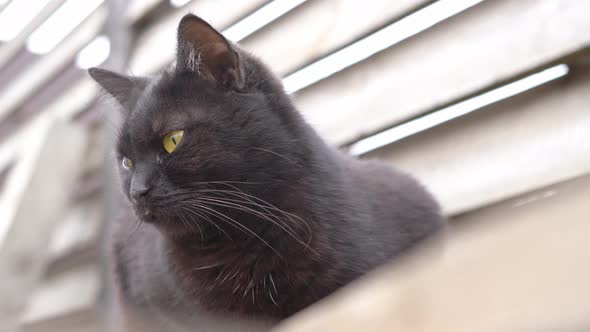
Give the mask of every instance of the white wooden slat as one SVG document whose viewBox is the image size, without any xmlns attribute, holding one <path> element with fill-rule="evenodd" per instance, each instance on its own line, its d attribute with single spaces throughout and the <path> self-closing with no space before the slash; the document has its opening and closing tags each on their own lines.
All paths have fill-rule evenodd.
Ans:
<svg viewBox="0 0 590 332">
<path fill-rule="evenodd" d="M 12 171 L 5 188 L 6 191 L 2 198 L 0 213 L 1 226 L 0 233 L 0 292 L 0 327 L 13 327 L 26 303 L 31 290 L 35 285 L 44 269 L 51 232 L 66 206 L 73 184 L 79 173 L 77 160 L 81 157 L 85 143 L 85 133 L 80 127 L 68 122 L 58 121 L 53 117 L 43 114 L 36 123 L 35 134 L 20 142 L 19 146 L 26 147 L 26 153 L 21 153 L 19 162 Z"/>
<path fill-rule="evenodd" d="M 0 91 L 0 120 L 6 116 L 17 107 L 18 107 L 38 89 L 55 75 L 62 70 L 65 65 L 71 60 L 75 53 L 93 38 L 94 38 L 101 28 L 106 16 L 106 8 L 102 5 L 90 16 L 69 36 L 54 50 L 31 65 L 27 70 L 17 77 L 4 91 Z"/>
<path fill-rule="evenodd" d="M 184 7 L 173 14 L 161 20 L 146 30 L 137 42 L 138 46 L 134 51 L 130 63 L 130 68 L 132 73 L 138 75 L 143 75 L 150 74 L 162 68 L 173 61 L 176 48 L 176 30 L 181 17 L 190 12 L 191 12 L 201 17 L 217 28 L 224 28 L 255 9 L 266 2 L 266 0 L 239 1 L 225 0 L 199 0 Z"/>
<path fill-rule="evenodd" d="M 272 28 L 262 30 L 241 42 L 242 47 L 258 56 L 281 76 L 351 42 L 372 30 L 413 9 L 430 2 L 426 0 L 373 0 L 360 3 L 355 0 L 314 0 L 307 3 L 297 10 L 273 23 Z"/>
<path fill-rule="evenodd" d="M 567 75 L 570 71 L 570 66 L 563 63 L 536 72 L 525 77 L 497 87 L 435 111 L 395 126 L 371 136 L 362 139 L 349 146 L 348 150 L 350 154 L 358 156 L 396 142 L 403 139 L 424 131 L 428 130 L 444 123 L 479 110 L 490 105 L 520 94 L 561 78 Z"/>
<path fill-rule="evenodd" d="M 386 160 L 418 177 L 434 194 L 440 201 L 446 214 L 455 214 L 470 210 L 548 185 L 590 172 L 590 114 L 587 109 L 590 104 L 590 70 L 577 69 L 567 78 L 481 110 L 409 138 L 377 151 L 369 156 Z"/>
<path fill-rule="evenodd" d="M 388 50 L 300 92 L 296 97 L 295 102 L 306 118 L 331 143 L 342 144 L 399 122 L 454 99 L 459 98 L 574 52 L 590 44 L 590 26 L 586 13 L 590 10 L 590 2 L 562 0 L 519 1 L 498 0 L 484 2 Z"/>
</svg>

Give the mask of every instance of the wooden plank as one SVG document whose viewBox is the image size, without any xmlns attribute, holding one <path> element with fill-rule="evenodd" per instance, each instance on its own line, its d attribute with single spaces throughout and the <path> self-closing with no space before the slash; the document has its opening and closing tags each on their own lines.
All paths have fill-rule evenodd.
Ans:
<svg viewBox="0 0 590 332">
<path fill-rule="evenodd" d="M 289 320 L 275 330 L 278 332 L 352 331 L 441 332 L 502 331 L 506 332 L 537 331 L 586 331 L 590 329 L 590 265 L 582 263 L 590 259 L 590 243 L 587 238 L 590 231 L 590 208 L 587 202 L 590 191 L 590 176 L 552 188 L 556 195 L 524 206 L 514 207 L 514 201 L 492 209 L 480 211 L 463 218 L 464 223 L 448 236 L 442 255 L 430 255 L 429 248 L 423 248 L 395 264 L 382 269 Z"/>
<path fill-rule="evenodd" d="M 446 214 L 455 214 L 481 207 L 515 195 L 590 172 L 590 116 L 587 105 L 590 105 L 590 67 L 574 69 L 569 77 L 473 113 L 399 142 L 376 152 L 368 156 L 383 159 L 417 176 L 434 194 L 440 201 Z"/>
<path fill-rule="evenodd" d="M 590 44 L 590 35 L 583 31 L 590 31 L 590 22 L 585 14 L 590 10 L 590 2 L 583 1 L 555 0 L 523 1 L 499 0 L 483 2 L 402 43 L 336 75 L 300 92 L 296 97 L 295 102 L 306 118 L 326 139 L 335 144 L 346 143 L 444 104 L 574 52 Z"/>
<path fill-rule="evenodd" d="M 78 162 L 85 145 L 85 135 L 81 128 L 45 115 L 37 123 L 35 135 L 26 140 L 26 153 L 21 154 L 21 158 L 8 180 L 0 211 L 1 226 L 0 233 L 0 282 L 0 328 L 12 328 L 28 300 L 28 296 L 40 277 L 46 263 L 47 249 L 54 226 L 59 219 L 68 201 L 72 185 L 78 174 Z"/>
<path fill-rule="evenodd" d="M 91 308 L 85 310 L 69 313 L 65 315 L 45 320 L 33 322 L 23 325 L 20 329 L 21 332 L 45 332 L 49 331 L 72 332 L 96 332 L 105 331 L 105 326 L 106 322 L 100 321 L 95 308 Z"/>
<path fill-rule="evenodd" d="M 258 56 L 274 70 L 278 75 L 284 75 L 343 46 L 400 16 L 432 1 L 426 0 L 398 0 L 393 2 L 389 0 L 373 0 L 360 3 L 355 0 L 314 0 L 306 3 L 296 10 L 273 23 L 266 29 L 260 31 L 241 42 L 242 47 Z"/>
</svg>

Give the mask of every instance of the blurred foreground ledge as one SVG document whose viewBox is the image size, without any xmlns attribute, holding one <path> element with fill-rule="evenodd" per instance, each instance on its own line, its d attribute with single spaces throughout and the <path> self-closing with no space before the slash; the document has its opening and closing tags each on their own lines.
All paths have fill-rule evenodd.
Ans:
<svg viewBox="0 0 590 332">
<path fill-rule="evenodd" d="M 440 255 L 436 246 L 427 247 L 400 260 L 394 266 L 386 267 L 290 319 L 276 329 L 277 332 L 350 331 L 444 332 L 503 331 L 590 331 L 590 207 L 588 203 L 590 183 L 590 175 L 513 200 L 457 218 L 456 228 L 450 232 L 444 252 Z"/>
</svg>

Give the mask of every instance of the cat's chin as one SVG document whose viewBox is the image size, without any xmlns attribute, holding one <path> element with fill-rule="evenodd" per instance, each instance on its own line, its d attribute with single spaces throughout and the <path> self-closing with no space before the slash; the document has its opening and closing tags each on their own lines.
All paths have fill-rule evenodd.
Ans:
<svg viewBox="0 0 590 332">
<path fill-rule="evenodd" d="M 150 223 L 157 223 L 160 218 L 159 217 L 157 212 L 149 209 L 145 207 L 134 204 L 132 204 L 134 213 L 137 218 L 143 222 Z"/>
<path fill-rule="evenodd" d="M 143 222 L 150 224 L 156 223 L 158 221 L 157 220 L 154 214 L 149 212 L 140 212 L 136 210 L 135 212 L 135 216 L 140 220 Z"/>
<path fill-rule="evenodd" d="M 186 224 L 170 218 L 169 215 L 163 212 L 156 211 L 152 211 L 145 208 L 134 206 L 133 209 L 135 216 L 142 222 L 153 225 L 156 229 L 162 233 L 173 237 L 177 237 L 181 236 L 186 235 L 191 232 L 187 228 Z"/>
</svg>

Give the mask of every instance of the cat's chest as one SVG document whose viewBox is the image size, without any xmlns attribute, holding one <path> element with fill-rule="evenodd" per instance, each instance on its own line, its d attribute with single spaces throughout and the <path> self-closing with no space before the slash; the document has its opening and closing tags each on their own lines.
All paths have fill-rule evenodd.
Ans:
<svg viewBox="0 0 590 332">
<path fill-rule="evenodd" d="M 172 271 L 186 299 L 196 306 L 211 312 L 230 312 L 252 316 L 274 316 L 280 312 L 283 307 L 280 302 L 287 300 L 284 288 L 285 269 L 274 262 L 266 260 L 267 255 L 251 253 L 245 250 L 241 250 L 235 254 L 225 252 L 218 255 L 207 252 L 192 253 L 185 251 L 173 255 Z"/>
<path fill-rule="evenodd" d="M 174 310 L 174 307 L 183 301 L 181 292 L 169 269 L 165 254 L 162 250 L 163 246 L 159 235 L 151 225 L 143 224 L 134 234 L 126 236 L 125 227 L 116 230 L 114 248 L 115 272 L 122 294 L 128 302 L 137 306 L 156 306 L 168 310 Z"/>
<path fill-rule="evenodd" d="M 121 295 L 127 312 L 123 315 L 141 321 L 141 326 L 159 331 L 163 329 L 174 331 L 210 331 L 215 328 L 220 330 L 265 331 L 275 324 L 275 320 L 239 313 L 225 313 L 214 311 L 202 304 L 209 300 L 203 296 L 206 287 L 195 288 L 195 284 L 188 285 L 193 289 L 187 289 L 185 284 L 175 272 L 172 267 L 169 255 L 158 234 L 146 227 L 130 238 L 125 238 L 124 243 L 114 243 L 120 249 L 115 251 L 115 262 Z M 230 284 L 232 279 L 244 278 L 232 270 L 223 270 L 216 282 L 221 286 L 225 283 Z M 242 300 L 243 289 L 237 289 L 234 294 L 239 294 Z M 232 272 L 229 276 L 226 272 Z"/>
</svg>

